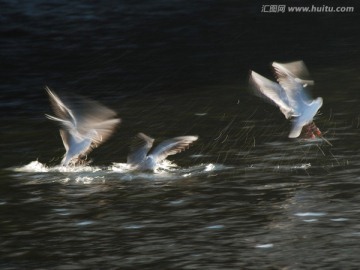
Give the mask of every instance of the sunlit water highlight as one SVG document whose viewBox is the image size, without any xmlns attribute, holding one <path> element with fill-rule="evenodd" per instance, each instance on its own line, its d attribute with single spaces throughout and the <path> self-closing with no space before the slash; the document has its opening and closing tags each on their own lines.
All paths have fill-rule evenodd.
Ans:
<svg viewBox="0 0 360 270">
<path fill-rule="evenodd" d="M 93 166 L 58 166 L 50 167 L 37 161 L 33 161 L 26 165 L 18 167 L 9 168 L 9 170 L 18 173 L 13 175 L 20 178 L 33 175 L 36 180 L 30 182 L 33 184 L 36 183 L 41 183 L 42 180 L 48 183 L 48 178 L 52 178 L 52 181 L 58 181 L 62 183 L 66 183 L 72 181 L 76 183 L 89 184 L 97 182 L 104 182 L 108 179 L 129 180 L 134 180 L 139 179 L 152 181 L 170 180 L 174 180 L 183 178 L 199 176 L 213 172 L 231 169 L 231 167 L 218 164 L 202 164 L 185 168 L 180 168 L 175 164 L 165 159 L 154 171 L 146 171 L 148 172 L 137 171 L 128 164 L 124 163 L 114 163 L 110 166 L 103 167 Z"/>
</svg>

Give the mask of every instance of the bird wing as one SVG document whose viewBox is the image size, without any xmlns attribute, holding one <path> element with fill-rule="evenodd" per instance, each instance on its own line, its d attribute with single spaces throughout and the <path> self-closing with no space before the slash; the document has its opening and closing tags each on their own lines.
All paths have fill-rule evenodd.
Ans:
<svg viewBox="0 0 360 270">
<path fill-rule="evenodd" d="M 302 79 L 306 77 L 299 77 L 301 76 L 305 76 L 309 79 L 309 75 L 306 67 L 302 60 L 294 62 L 283 64 L 275 62 L 272 63 L 276 78 L 278 82 L 285 91 L 289 101 L 290 106 L 296 111 L 300 114 L 301 112 L 301 107 L 306 103 L 311 102 L 311 98 L 307 88 L 308 85 L 312 85 L 315 83 L 311 80 L 306 79 Z"/>
<path fill-rule="evenodd" d="M 131 164 L 136 165 L 144 161 L 149 151 L 153 145 L 154 139 L 148 136 L 143 133 L 138 133 L 133 140 L 130 146 L 130 152 L 128 155 L 127 159 L 127 163 Z"/>
<path fill-rule="evenodd" d="M 88 154 L 91 150 L 104 142 L 110 137 L 121 120 L 113 117 L 117 116 L 115 112 L 97 102 L 78 97 L 71 100 L 66 99 L 65 97 L 61 99 L 53 91 L 46 87 L 55 116 L 45 115 L 48 119 L 56 121 L 61 124 L 60 134 L 66 151 L 62 164 L 67 165 L 75 158 Z"/>
<path fill-rule="evenodd" d="M 70 136 L 71 136 L 67 130 L 61 129 L 60 130 L 60 135 L 62 139 L 64 147 L 65 147 L 66 152 L 68 152 L 70 144 L 71 144 L 70 140 Z"/>
<path fill-rule="evenodd" d="M 88 132 L 87 137 L 93 141 L 95 145 L 92 145 L 92 147 L 96 147 L 104 142 L 109 139 L 109 138 L 113 133 L 116 127 L 120 122 L 121 124 L 121 119 L 117 118 L 113 119 L 111 119 L 100 122 L 97 122 L 92 125 L 93 132 Z"/>
<path fill-rule="evenodd" d="M 98 138 L 97 139 L 101 140 L 101 137 L 109 137 L 105 134 L 112 133 L 112 132 L 116 124 L 120 123 L 120 119 L 115 117 L 117 114 L 112 110 L 106 107 L 98 102 L 81 97 L 77 96 L 73 98 L 73 102 L 71 105 L 73 109 L 73 112 L 76 117 L 78 123 L 77 126 L 78 132 L 84 135 L 88 134 L 89 130 L 95 129 L 98 134 Z"/>
<path fill-rule="evenodd" d="M 48 93 L 51 104 L 56 117 L 49 115 L 45 114 L 48 119 L 60 122 L 66 129 L 75 129 L 77 124 L 76 118 L 75 117 L 73 113 L 61 100 L 51 89 L 46 86 L 45 89 Z"/>
<path fill-rule="evenodd" d="M 308 89 L 308 85 L 312 85 L 315 83 L 310 78 L 309 73 L 303 61 L 292 62 L 283 64 L 275 62 L 272 64 L 277 80 L 285 91 L 288 97 L 289 103 L 298 116 L 292 120 L 292 127 L 289 136 L 291 138 L 295 138 L 300 135 L 303 127 L 304 126 L 312 122 L 315 115 L 322 105 L 323 102 L 321 97 L 314 100 L 311 98 Z"/>
<path fill-rule="evenodd" d="M 74 141 L 84 138 L 91 140 L 93 142 L 92 147 L 96 147 L 107 140 L 111 136 L 114 131 L 116 126 L 121 122 L 121 118 L 115 118 L 116 113 L 112 110 L 95 101 L 80 97 L 75 97 L 72 101 L 64 99 L 60 99 L 53 91 L 46 87 L 46 90 L 49 95 L 50 99 L 55 115 L 56 116 L 46 115 L 47 118 L 58 122 L 69 132 L 67 136 L 74 136 Z"/>
<path fill-rule="evenodd" d="M 273 66 L 275 65 L 280 67 L 285 70 L 287 70 L 288 74 L 295 78 L 297 78 L 302 79 L 302 80 L 311 82 L 310 75 L 308 70 L 305 64 L 301 59 L 300 61 L 296 61 L 287 63 L 283 63 L 273 62 Z"/>
<path fill-rule="evenodd" d="M 310 79 L 309 73 L 303 61 L 294 62 L 282 64 L 274 62 L 273 67 L 279 84 L 283 87 L 287 94 L 291 105 L 298 113 L 298 115 L 305 114 L 304 119 L 311 119 L 310 123 L 313 117 L 317 112 L 322 105 L 322 98 L 312 99 L 309 90 L 309 86 L 314 85 L 314 81 Z"/>
<path fill-rule="evenodd" d="M 155 147 L 150 153 L 156 162 L 160 162 L 165 159 L 167 158 L 167 156 L 176 154 L 185 150 L 189 148 L 190 144 L 197 140 L 199 136 L 179 136 L 181 137 L 177 137 L 170 139 L 164 141 Z"/>
<path fill-rule="evenodd" d="M 249 82 L 254 86 L 254 93 L 258 96 L 262 97 L 279 107 L 282 112 L 285 116 L 287 118 L 294 116 L 294 112 L 289 103 L 288 98 L 286 94 L 280 85 L 268 79 L 253 71 L 251 71 Z"/>
</svg>

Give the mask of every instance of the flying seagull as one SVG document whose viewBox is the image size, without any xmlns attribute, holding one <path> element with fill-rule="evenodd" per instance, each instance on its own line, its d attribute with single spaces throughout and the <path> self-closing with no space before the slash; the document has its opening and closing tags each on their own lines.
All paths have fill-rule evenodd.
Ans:
<svg viewBox="0 0 360 270">
<path fill-rule="evenodd" d="M 89 100 L 81 97 L 77 102 L 67 102 L 70 104 L 65 104 L 53 91 L 46 87 L 46 88 L 55 116 L 53 116 L 46 114 L 46 117 L 57 122 L 61 125 L 60 133 L 66 152 L 61 162 L 61 166 L 76 165 L 83 164 L 87 154 L 107 140 L 111 136 L 114 131 L 116 126 L 122 121 L 118 118 L 115 118 L 116 114 L 113 110 L 109 109 L 95 101 Z"/>
<path fill-rule="evenodd" d="M 127 158 L 127 163 L 137 170 L 154 170 L 170 155 L 174 155 L 187 149 L 192 143 L 198 139 L 198 136 L 181 136 L 166 140 L 159 144 L 151 150 L 154 142 L 154 139 L 148 136 L 143 133 L 138 133 L 134 139 L 130 147 L 130 152 Z"/>
<path fill-rule="evenodd" d="M 284 63 L 284 64 L 273 62 L 272 65 L 278 83 L 272 81 L 251 70 L 250 79 L 250 83 L 254 86 L 256 95 L 264 98 L 275 105 L 278 106 L 287 119 L 292 119 L 292 127 L 288 138 L 298 138 L 300 135 L 305 138 L 315 138 L 315 136 L 321 137 L 321 133 L 313 121 L 314 116 L 315 116 L 323 103 L 323 99 L 320 97 L 312 100 L 308 92 L 308 87 L 315 83 L 309 79 L 309 74 L 303 61 L 295 61 L 297 62 Z"/>
</svg>

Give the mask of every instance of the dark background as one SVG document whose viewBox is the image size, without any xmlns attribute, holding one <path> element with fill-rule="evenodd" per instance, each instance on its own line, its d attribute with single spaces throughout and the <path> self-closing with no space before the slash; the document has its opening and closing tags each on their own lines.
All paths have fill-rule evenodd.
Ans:
<svg viewBox="0 0 360 270">
<path fill-rule="evenodd" d="M 123 121 L 119 136 L 125 137 L 125 142 L 115 148 L 126 147 L 128 138 L 143 130 L 166 136 L 159 131 L 165 127 L 159 125 L 160 115 L 164 108 L 157 105 L 166 104 L 169 115 L 176 122 L 176 113 L 187 110 L 178 103 L 170 103 L 171 97 L 187 95 L 183 102 L 191 103 L 196 113 L 196 102 L 201 105 L 201 96 L 209 96 L 208 107 L 219 107 L 218 113 L 226 113 L 226 108 L 239 100 L 243 101 L 241 107 L 253 108 L 252 99 L 246 89 L 250 68 L 268 77 L 272 75 L 269 66 L 272 61 L 286 62 L 300 59 L 304 60 L 319 86 L 314 95 L 324 97 L 326 110 L 327 102 L 344 97 L 358 96 L 359 49 L 359 31 L 357 1 L 280 1 L 275 3 L 268 1 L 187 1 L 46 1 L 38 0 L 25 2 L 11 1 L 1 1 L 0 34 L 0 67 L 1 119 L 3 132 L 1 152 L 16 156 L 20 154 L 28 161 L 40 156 L 54 140 L 45 143 L 42 132 L 58 137 L 54 124 L 44 119 L 44 113 L 51 112 L 44 89 L 45 84 L 57 92 L 70 92 L 80 94 L 100 101 L 118 112 Z M 355 13 L 260 13 L 264 4 L 281 4 L 297 6 L 355 6 Z M 133 111 L 143 103 L 154 105 Z M 188 130 L 203 136 L 207 133 L 192 129 Z M 328 91 L 327 85 L 333 86 L 337 91 Z M 142 121 L 151 115 L 155 118 Z M 9 158 L 4 165 L 10 165 Z M 56 146 L 62 148 L 61 141 Z M 168 136 L 178 135 L 170 132 Z M 263 104 L 257 100 L 254 104 Z M 227 95 L 227 100 L 220 100 Z"/>
</svg>

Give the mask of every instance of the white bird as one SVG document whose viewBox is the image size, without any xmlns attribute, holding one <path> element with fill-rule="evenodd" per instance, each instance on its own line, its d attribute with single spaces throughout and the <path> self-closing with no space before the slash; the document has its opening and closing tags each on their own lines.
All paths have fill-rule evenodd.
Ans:
<svg viewBox="0 0 360 270">
<path fill-rule="evenodd" d="M 278 83 L 273 82 L 251 70 L 250 81 L 255 87 L 255 94 L 264 98 L 278 106 L 287 119 L 292 119 L 292 127 L 288 138 L 297 138 L 301 133 L 303 127 L 313 122 L 313 119 L 317 112 L 323 104 L 323 99 L 319 97 L 313 100 L 310 98 L 307 87 L 314 84 L 313 80 L 308 80 L 309 74 L 303 60 L 294 62 L 282 64 L 273 61 L 272 65 Z"/>
<path fill-rule="evenodd" d="M 137 170 L 154 170 L 170 155 L 174 155 L 185 150 L 185 149 L 189 148 L 190 144 L 197 140 L 199 136 L 181 136 L 166 140 L 159 144 L 150 151 L 154 143 L 154 139 L 142 133 L 138 133 L 134 139 L 132 143 L 130 148 L 130 152 L 127 158 L 127 163 Z"/>
<path fill-rule="evenodd" d="M 61 162 L 62 166 L 75 165 L 80 164 L 89 152 L 103 143 L 111 136 L 114 131 L 116 126 L 122 121 L 118 118 L 113 118 L 117 115 L 114 111 L 94 101 L 82 98 L 76 103 L 65 104 L 56 94 L 47 87 L 46 88 L 55 116 L 53 116 L 46 114 L 46 118 L 59 122 L 61 126 L 60 133 L 66 152 Z"/>
</svg>

